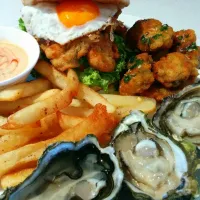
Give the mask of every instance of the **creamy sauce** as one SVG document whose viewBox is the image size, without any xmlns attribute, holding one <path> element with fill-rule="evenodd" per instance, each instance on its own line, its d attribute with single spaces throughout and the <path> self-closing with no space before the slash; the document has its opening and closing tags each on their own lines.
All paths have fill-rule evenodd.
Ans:
<svg viewBox="0 0 200 200">
<path fill-rule="evenodd" d="M 8 80 L 9 79 L 19 74 L 25 70 L 28 65 L 28 56 L 25 51 L 21 48 L 13 44 L 6 41 L 0 41 L 0 81 Z"/>
</svg>

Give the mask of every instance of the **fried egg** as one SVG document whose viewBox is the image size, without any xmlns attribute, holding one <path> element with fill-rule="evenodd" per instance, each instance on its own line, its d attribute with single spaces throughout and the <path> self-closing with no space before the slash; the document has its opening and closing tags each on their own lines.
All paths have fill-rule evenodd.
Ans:
<svg viewBox="0 0 200 200">
<path fill-rule="evenodd" d="M 113 16 L 118 12 L 117 6 L 109 4 L 104 4 L 96 3 L 91 0 L 69 0 L 59 4 L 42 3 L 32 6 L 24 6 L 22 10 L 22 18 L 28 32 L 35 37 L 56 42 L 63 45 L 75 39 L 96 31 L 100 29 L 104 28 L 109 25 L 112 21 Z"/>
</svg>

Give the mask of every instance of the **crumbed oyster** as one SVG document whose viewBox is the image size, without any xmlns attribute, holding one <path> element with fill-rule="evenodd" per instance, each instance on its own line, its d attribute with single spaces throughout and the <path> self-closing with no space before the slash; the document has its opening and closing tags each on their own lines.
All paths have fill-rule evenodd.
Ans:
<svg viewBox="0 0 200 200">
<path fill-rule="evenodd" d="M 152 125 L 151 121 L 146 118 L 145 114 L 139 111 L 134 111 L 122 121 L 116 130 L 112 142 L 112 144 L 115 149 L 118 160 L 119 160 L 120 166 L 123 170 L 125 177 L 125 182 L 131 193 L 132 198 L 127 196 L 128 199 L 144 199 L 142 200 L 153 199 L 157 200 L 166 199 L 173 199 L 192 198 L 198 196 L 197 190 L 198 186 L 197 182 L 193 176 L 193 167 L 197 164 L 193 162 L 196 155 L 196 149 L 194 145 L 185 143 L 179 145 L 172 139 L 164 136 L 159 129 Z M 191 160 L 187 157 L 186 148 L 190 156 Z M 127 189 L 125 189 L 127 195 Z"/>
<path fill-rule="evenodd" d="M 175 95 L 172 96 L 165 99 L 158 110 L 154 117 L 153 121 L 156 126 L 165 131 L 168 135 L 172 135 L 176 140 L 181 141 L 183 140 L 188 141 L 194 144 L 198 147 L 200 147 L 200 84 L 196 84 L 187 87 Z"/>
<path fill-rule="evenodd" d="M 92 136 L 88 136 L 82 141 L 76 144 L 74 143 L 68 143 L 64 142 L 55 144 L 47 148 L 40 160 L 37 168 L 30 177 L 27 178 L 23 183 L 16 187 L 7 189 L 0 198 L 2 200 L 40 200 L 38 199 L 47 200 L 91 200 L 89 199 L 98 200 L 110 200 L 114 198 L 120 189 L 123 178 L 123 174 L 119 167 L 117 159 L 114 154 L 114 148 L 109 147 L 101 149 L 96 139 Z"/>
</svg>

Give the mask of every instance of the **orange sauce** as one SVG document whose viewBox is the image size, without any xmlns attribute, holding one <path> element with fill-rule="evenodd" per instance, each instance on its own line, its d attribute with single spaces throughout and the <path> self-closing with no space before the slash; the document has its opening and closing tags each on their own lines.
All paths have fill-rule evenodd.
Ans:
<svg viewBox="0 0 200 200">
<path fill-rule="evenodd" d="M 15 45 L 14 44 L 3 41 L 0 41 L 0 81 L 8 80 L 9 79 L 21 73 L 25 70 L 28 65 L 28 56 L 24 50 L 22 48 Z"/>
</svg>

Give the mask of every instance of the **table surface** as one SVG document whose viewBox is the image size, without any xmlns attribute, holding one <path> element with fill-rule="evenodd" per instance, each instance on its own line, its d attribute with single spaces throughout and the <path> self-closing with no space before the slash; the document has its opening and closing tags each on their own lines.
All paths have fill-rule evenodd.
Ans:
<svg viewBox="0 0 200 200">
<path fill-rule="evenodd" d="M 130 0 L 131 2 L 130 6 L 124 9 L 123 12 L 125 14 L 130 14 L 142 18 L 155 18 L 160 20 L 164 23 L 167 23 L 172 26 L 175 30 L 191 28 L 195 30 L 200 39 L 200 11 L 199 13 L 200 5 L 200 0 Z M 1 5 L 0 20 L 0 25 L 4 25 L 9 26 L 17 25 L 17 21 L 20 16 L 20 10 L 22 6 L 21 0 L 7 0 Z"/>
</svg>

